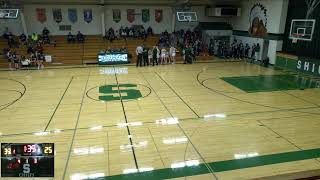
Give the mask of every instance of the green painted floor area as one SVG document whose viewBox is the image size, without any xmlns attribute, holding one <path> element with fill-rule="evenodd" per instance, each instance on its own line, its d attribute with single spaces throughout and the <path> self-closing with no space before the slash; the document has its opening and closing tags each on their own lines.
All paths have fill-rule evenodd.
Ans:
<svg viewBox="0 0 320 180">
<path fill-rule="evenodd" d="M 265 155 L 253 157 L 242 159 L 238 159 L 215 162 L 208 163 L 207 165 L 215 172 L 222 172 L 227 171 L 261 166 L 281 163 L 318 158 L 320 157 L 320 148 L 318 149 L 303 150 L 299 151 L 287 152 L 276 154 Z M 211 173 L 205 164 L 200 164 L 198 165 L 190 166 L 186 166 L 178 168 L 171 168 L 159 169 L 151 171 L 145 172 L 141 172 L 129 174 L 124 174 L 97 178 L 94 180 L 152 180 L 157 180 L 190 176 L 205 174 Z"/>
<path fill-rule="evenodd" d="M 229 77 L 225 77 L 221 78 L 221 79 L 230 84 L 248 93 L 261 92 L 279 91 L 284 90 L 307 89 L 310 88 L 320 88 L 320 80 L 316 81 L 316 80 L 304 77 L 292 75 L 261 75 L 259 76 L 251 76 Z"/>
</svg>

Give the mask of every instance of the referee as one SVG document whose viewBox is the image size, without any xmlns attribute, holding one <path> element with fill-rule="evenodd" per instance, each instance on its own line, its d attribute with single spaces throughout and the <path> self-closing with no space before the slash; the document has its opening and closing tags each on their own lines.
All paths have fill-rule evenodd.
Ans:
<svg viewBox="0 0 320 180">
<path fill-rule="evenodd" d="M 140 66 L 141 67 L 142 66 L 142 62 L 143 48 L 140 44 L 136 49 L 137 60 L 136 67 Z"/>
</svg>

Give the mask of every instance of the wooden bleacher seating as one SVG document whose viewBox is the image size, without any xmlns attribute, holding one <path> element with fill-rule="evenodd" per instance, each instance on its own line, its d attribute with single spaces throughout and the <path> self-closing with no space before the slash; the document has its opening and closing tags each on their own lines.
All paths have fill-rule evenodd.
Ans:
<svg viewBox="0 0 320 180">
<path fill-rule="evenodd" d="M 56 47 L 52 45 L 44 45 L 44 54 L 52 55 L 52 63 L 46 63 L 46 66 L 72 65 L 80 65 L 90 63 L 97 63 L 97 55 L 100 50 L 105 50 L 109 48 L 120 48 L 123 46 L 127 47 L 129 52 L 132 56 L 131 63 L 136 63 L 136 57 L 135 50 L 138 45 L 145 44 L 150 48 L 154 46 L 158 42 L 159 36 L 157 35 L 148 37 L 144 43 L 143 40 L 139 39 L 115 40 L 111 44 L 108 40 L 103 39 L 101 35 L 87 35 L 86 38 L 85 43 L 67 43 L 66 36 L 51 36 L 50 38 L 58 43 Z M 1 54 L 0 61 L 0 68 L 8 67 L 7 60 Z M 22 47 L 13 49 L 20 55 L 26 55 L 26 47 Z M 3 48 L 8 47 L 6 40 L 0 37 L 0 48 L 2 53 Z M 182 61 L 182 57 L 179 55 L 176 56 L 177 61 Z M 204 59 L 204 55 L 200 58 Z M 211 57 L 207 57 L 207 59 Z"/>
</svg>

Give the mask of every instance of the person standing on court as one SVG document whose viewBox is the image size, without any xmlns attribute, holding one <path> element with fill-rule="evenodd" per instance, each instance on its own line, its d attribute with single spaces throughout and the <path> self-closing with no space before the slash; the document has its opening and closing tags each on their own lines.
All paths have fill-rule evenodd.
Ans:
<svg viewBox="0 0 320 180">
<path fill-rule="evenodd" d="M 152 52 L 152 66 L 156 65 L 155 64 L 155 62 L 157 66 L 158 64 L 158 47 L 156 46 L 154 46 Z"/>
<path fill-rule="evenodd" d="M 142 62 L 143 48 L 140 44 L 136 49 L 137 60 L 136 67 L 140 66 L 141 67 L 142 66 Z"/>
<path fill-rule="evenodd" d="M 145 67 L 146 65 L 149 66 L 148 58 L 148 54 L 149 48 L 144 45 L 143 50 L 143 63 Z"/>
</svg>

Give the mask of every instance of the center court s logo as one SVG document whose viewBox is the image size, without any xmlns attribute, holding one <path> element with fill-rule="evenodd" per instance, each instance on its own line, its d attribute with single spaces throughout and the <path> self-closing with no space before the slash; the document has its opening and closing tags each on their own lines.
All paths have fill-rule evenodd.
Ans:
<svg viewBox="0 0 320 180">
<path fill-rule="evenodd" d="M 118 85 L 107 85 L 99 87 L 99 93 L 104 95 L 100 95 L 98 100 L 107 101 L 121 100 L 121 98 L 124 100 L 137 99 L 142 97 L 141 91 L 137 90 L 137 85 L 133 84 L 120 84 Z M 121 93 L 121 97 L 120 95 Z"/>
<path fill-rule="evenodd" d="M 86 96 L 90 99 L 96 101 L 102 101 L 107 102 L 123 100 L 125 101 L 138 100 L 146 97 L 150 95 L 152 91 L 151 92 L 151 88 L 145 85 L 141 84 L 128 83 L 126 84 L 107 84 L 93 87 L 86 92 Z"/>
</svg>

